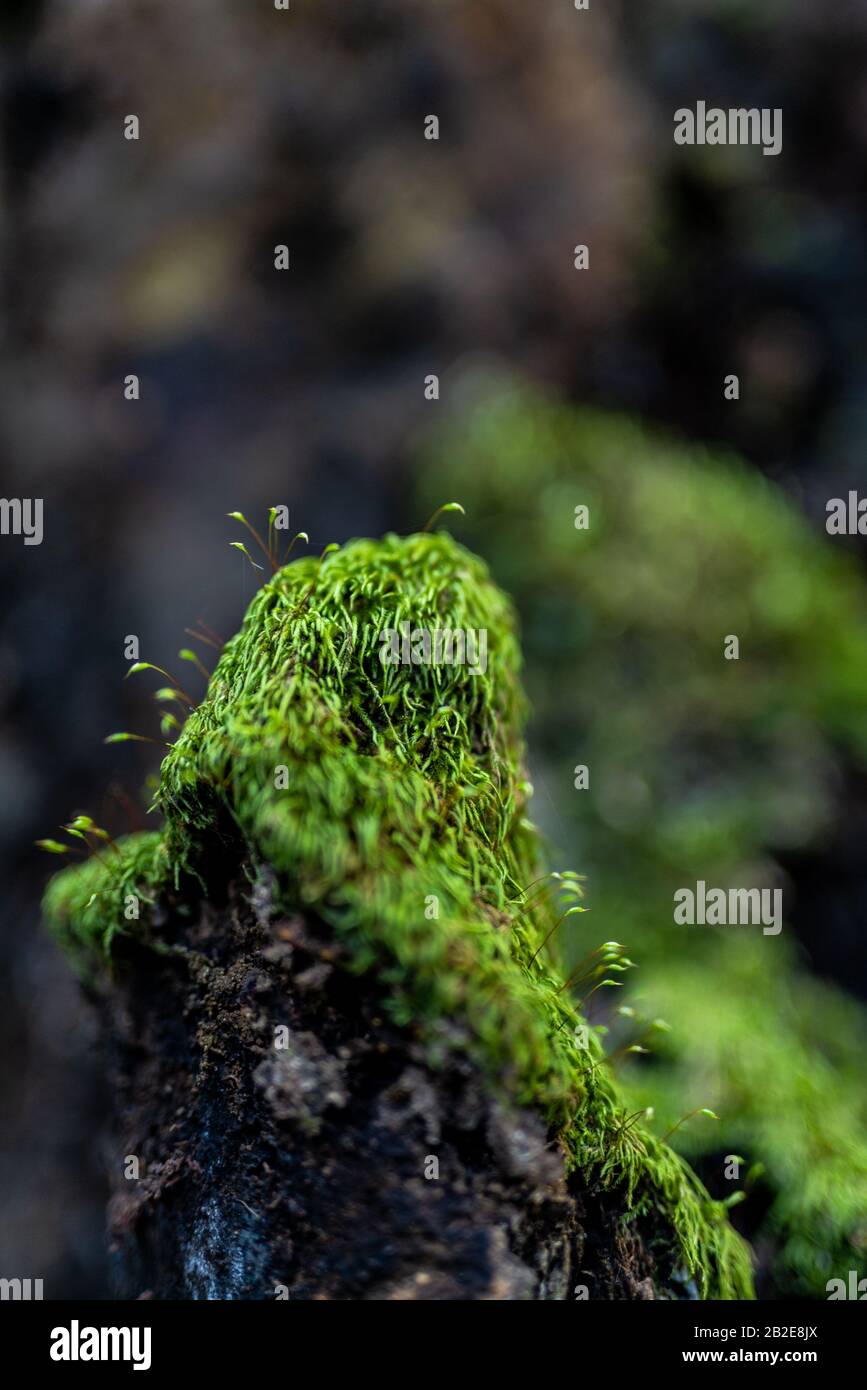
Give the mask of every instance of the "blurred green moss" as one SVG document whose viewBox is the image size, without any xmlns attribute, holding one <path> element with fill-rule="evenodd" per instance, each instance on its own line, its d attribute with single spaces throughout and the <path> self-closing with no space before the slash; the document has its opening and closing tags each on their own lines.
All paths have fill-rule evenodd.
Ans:
<svg viewBox="0 0 867 1390">
<path fill-rule="evenodd" d="M 533 770 L 551 814 L 545 827 L 562 852 L 583 867 L 601 931 L 625 941 L 642 968 L 640 1009 L 666 1013 L 673 1029 L 650 1063 L 629 1062 L 636 1101 L 656 1105 L 661 1131 L 698 1106 L 713 1106 L 722 1122 L 694 1121 L 678 1130 L 675 1142 L 699 1163 L 709 1182 L 730 1152 L 765 1168 L 746 1213 L 777 1293 L 824 1297 L 826 1279 L 866 1265 L 867 1151 L 863 1073 L 865 1012 L 838 990 L 820 984 L 801 968 L 791 934 L 765 938 L 757 927 L 689 928 L 673 924 L 673 893 L 699 879 L 718 885 L 780 885 L 776 854 L 820 845 L 834 822 L 841 758 L 860 768 L 867 760 L 867 594 L 856 564 L 808 523 L 778 490 L 734 457 L 672 442 L 624 418 L 562 406 L 511 378 L 486 377 L 463 383 L 460 406 L 422 447 L 418 504 L 421 512 L 454 495 L 468 511 L 457 527 L 519 605 L 535 725 L 531 745 L 542 753 Z M 723 659 L 724 639 L 734 633 L 740 640 L 740 660 Z M 573 789 L 576 764 L 590 767 L 590 789 Z M 575 507 L 589 506 L 590 527 L 576 530 Z"/>
<path fill-rule="evenodd" d="M 788 1294 L 824 1297 L 827 1280 L 864 1266 L 867 1247 L 867 1160 L 864 1058 L 867 1053 L 867 1020 L 859 1005 L 796 970 L 792 951 L 786 950 L 770 977 L 765 943 L 756 937 L 738 940 L 735 950 L 719 940 L 700 963 L 678 959 L 653 963 L 643 987 L 677 1028 L 661 1037 L 658 1061 L 627 1076 L 637 1102 L 654 1106 L 663 1131 L 697 1106 L 710 1104 L 723 1120 L 721 1132 L 689 1125 L 677 1131 L 676 1147 L 705 1168 L 708 1140 L 715 1146 L 714 1165 L 720 1173 L 729 1154 L 745 1157 L 730 1186 L 753 1186 L 748 1172 L 752 1163 L 762 1165 L 750 1201 L 769 1205 L 757 1245 L 760 1259 L 763 1236 L 771 1240 L 777 1284 Z"/>
</svg>

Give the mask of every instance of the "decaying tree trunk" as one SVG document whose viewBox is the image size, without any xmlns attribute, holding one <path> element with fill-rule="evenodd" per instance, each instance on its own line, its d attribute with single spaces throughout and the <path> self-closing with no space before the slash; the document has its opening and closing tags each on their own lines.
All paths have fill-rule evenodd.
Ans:
<svg viewBox="0 0 867 1390">
<path fill-rule="evenodd" d="M 121 1296 L 185 1299 L 641 1299 L 690 1296 L 670 1268 L 659 1268 L 651 1252 L 657 1232 L 625 1233 L 616 1193 L 587 1190 L 565 1177 L 562 1156 L 549 1145 L 538 1116 L 506 1108 L 458 1048 L 451 1063 L 432 1071 L 415 1038 L 382 1020 L 374 981 L 340 969 L 339 946 L 322 922 L 274 914 L 267 886 L 250 895 L 248 878 L 238 875 L 221 904 L 202 903 L 196 920 L 175 916 L 160 927 L 167 951 L 126 943 L 102 1003 L 115 1071 L 117 1179 L 110 1207 L 110 1227 Z"/>
<path fill-rule="evenodd" d="M 117 1101 L 115 1183 L 110 1222 L 121 1294 L 161 1298 L 506 1299 L 733 1297 L 750 1289 L 748 1253 L 692 1172 L 628 1110 L 600 1042 L 569 993 L 629 964 L 614 940 L 591 950 L 573 976 L 560 971 L 552 940 L 582 892 L 574 871 L 542 872 L 537 833 L 525 814 L 531 788 L 524 770 L 519 655 L 512 611 L 480 562 L 442 533 L 368 540 L 285 566 L 256 593 L 238 635 L 226 644 L 206 691 L 162 763 L 156 802 L 165 824 L 115 841 L 85 816 L 80 829 L 105 850 L 54 877 L 45 894 L 46 919 L 86 977 L 98 978 Z M 405 659 L 409 633 L 443 633 L 486 633 L 484 661 L 442 660 Z"/>
</svg>

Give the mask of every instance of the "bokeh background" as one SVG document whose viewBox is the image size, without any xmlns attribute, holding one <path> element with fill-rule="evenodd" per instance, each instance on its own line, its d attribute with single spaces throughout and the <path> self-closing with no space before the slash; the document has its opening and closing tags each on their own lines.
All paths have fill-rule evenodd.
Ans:
<svg viewBox="0 0 867 1390">
<path fill-rule="evenodd" d="M 0 1275 L 44 1278 L 46 1298 L 112 1296 L 103 1215 L 111 1150 L 97 1039 L 88 1006 L 39 922 L 39 895 L 53 864 L 32 845 L 78 810 L 119 832 L 141 825 L 157 749 L 101 742 L 113 729 L 158 730 L 146 680 L 125 682 L 124 638 L 137 634 L 143 657 L 169 666 L 198 618 L 225 636 L 235 630 L 256 582 L 225 513 L 284 503 L 315 544 L 420 526 L 438 504 L 457 498 L 468 510 L 450 529 L 487 558 L 521 612 L 533 713 L 531 740 L 537 818 L 556 862 L 587 874 L 588 915 L 566 953 L 615 937 L 639 964 L 623 1001 L 635 1017 L 596 1007 L 636 1104 L 654 1104 L 661 1132 L 698 1105 L 721 1115 L 687 1122 L 675 1136 L 717 1196 L 729 1195 L 725 1156 L 743 1159 L 734 1219 L 755 1244 L 760 1295 L 814 1298 L 867 1259 L 867 1140 L 865 1134 L 867 819 L 867 591 L 863 541 L 825 536 L 825 501 L 867 483 L 867 7 L 838 0 L 621 0 L 577 13 L 570 0 L 293 0 L 289 13 L 260 0 L 9 0 L 0 14 L 0 493 L 45 499 L 44 544 L 0 537 L 0 912 Z M 674 928 L 671 892 L 696 881 L 783 887 L 783 934 Z M 697 101 L 783 108 L 783 152 L 674 146 L 671 113 Z M 722 661 L 725 634 L 740 634 L 741 662 Z M 573 528 L 576 504 L 591 505 L 591 531 Z M 574 244 L 590 246 L 590 270 L 573 269 Z M 124 400 L 124 376 L 140 375 L 141 400 Z M 590 791 L 572 787 L 577 763 L 591 766 Z M 739 373 L 741 400 L 724 399 L 723 378 Z M 274 270 L 274 245 L 290 247 L 290 270 Z M 123 139 L 125 115 L 139 116 L 140 140 Z M 428 114 L 440 117 L 440 141 L 423 139 Z M 424 399 L 428 374 L 440 376 L 440 400 Z M 622 1051 L 643 1037 L 649 1056 Z"/>
</svg>

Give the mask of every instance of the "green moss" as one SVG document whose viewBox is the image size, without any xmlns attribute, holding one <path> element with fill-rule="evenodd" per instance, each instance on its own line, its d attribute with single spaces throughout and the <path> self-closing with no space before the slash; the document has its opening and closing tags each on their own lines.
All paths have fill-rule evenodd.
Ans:
<svg viewBox="0 0 867 1390">
<path fill-rule="evenodd" d="M 157 832 L 140 832 L 122 838 L 81 864 L 64 870 L 52 878 L 43 897 L 43 913 L 58 940 L 85 974 L 92 968 L 94 954 L 108 957 L 115 935 L 135 931 L 138 918 L 126 914 L 145 911 L 154 904 L 171 879 L 169 856 L 161 834 Z"/>
<path fill-rule="evenodd" d="M 864 1008 L 808 975 L 783 936 L 756 940 L 749 928 L 683 928 L 672 923 L 673 893 L 699 879 L 718 885 L 780 883 L 774 855 L 823 849 L 839 815 L 840 749 L 854 768 L 867 768 L 867 591 L 857 562 L 806 520 L 782 493 L 735 457 L 673 440 L 623 417 L 565 406 L 510 378 L 479 381 L 458 415 L 427 444 L 417 506 L 422 513 L 443 495 L 459 495 L 467 510 L 460 528 L 516 602 L 521 617 L 533 727 L 534 773 L 546 789 L 547 831 L 587 875 L 595 917 L 629 944 L 640 963 L 641 1009 L 670 1019 L 661 1062 L 630 1068 L 633 1104 L 654 1103 L 662 1131 L 699 1105 L 714 1107 L 722 1122 L 697 1121 L 678 1130 L 674 1143 L 721 1178 L 727 1152 L 764 1165 L 764 1191 L 742 1214 L 767 1205 L 757 1231 L 782 1294 L 826 1297 L 825 1280 L 853 1268 L 867 1274 Z M 590 790 L 574 790 L 572 768 L 579 762 L 591 768 Z M 740 661 L 723 661 L 723 638 L 740 636 Z M 574 508 L 589 505 L 590 529 L 575 530 Z M 612 1024 L 612 1049 L 631 1038 Z M 563 932 L 564 955 L 582 952 Z"/>
<path fill-rule="evenodd" d="M 641 980 L 645 991 L 678 1022 L 678 1035 L 662 1038 L 657 1065 L 647 1071 L 638 1068 L 628 1079 L 635 1102 L 654 1106 L 664 1127 L 676 1122 L 683 1107 L 710 1103 L 723 1117 L 722 1132 L 713 1137 L 718 1149 L 762 1163 L 757 1195 L 769 1204 L 766 1226 L 777 1248 L 777 1278 L 801 1297 L 821 1296 L 829 1279 L 863 1265 L 867 1234 L 864 1194 L 867 1190 L 867 1104 L 863 1082 L 867 1027 L 863 1010 L 837 990 L 801 976 L 787 950 L 784 955 L 786 989 L 767 982 L 767 960 L 759 941 L 741 941 L 734 960 L 716 945 L 717 974 L 725 981 L 710 1009 L 707 984 L 691 961 L 659 963 Z M 687 1156 L 701 1159 L 708 1140 L 703 1130 L 687 1127 L 678 1133 L 678 1144 Z"/>
<path fill-rule="evenodd" d="M 230 825 L 256 860 L 276 872 L 285 907 L 306 906 L 332 925 L 357 972 L 376 970 L 391 1018 L 420 1032 L 434 1066 L 454 1048 L 469 1054 L 510 1099 L 539 1108 L 564 1145 L 571 1166 L 603 1185 L 620 1187 L 630 1220 L 652 1211 L 669 1221 L 686 1267 L 704 1297 L 750 1296 L 749 1253 L 682 1159 L 628 1118 L 609 1077 L 595 1033 L 582 1049 L 574 1032 L 581 1019 L 545 939 L 560 912 L 543 884 L 527 896 L 523 890 L 539 877 L 537 832 L 524 816 L 530 788 L 524 778 L 519 653 L 512 609 L 479 560 L 443 534 L 355 542 L 321 561 L 303 559 L 279 571 L 254 597 L 240 631 L 225 647 L 206 694 L 162 764 L 157 801 L 165 820 L 159 836 L 130 838 L 113 858 L 59 874 L 46 894 L 46 915 L 66 941 L 102 954 L 129 924 L 121 916 L 122 895 L 138 882 L 150 899 L 198 872 L 215 841 Z M 413 628 L 487 631 L 487 665 L 482 673 L 460 664 L 382 664 L 380 634 L 405 622 Z"/>
</svg>

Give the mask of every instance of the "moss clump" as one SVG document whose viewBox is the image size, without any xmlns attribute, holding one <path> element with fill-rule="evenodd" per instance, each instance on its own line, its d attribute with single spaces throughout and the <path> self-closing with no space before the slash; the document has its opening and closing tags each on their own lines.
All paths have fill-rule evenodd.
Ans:
<svg viewBox="0 0 867 1390">
<path fill-rule="evenodd" d="M 114 936 L 134 929 L 137 918 L 131 914 L 153 906 L 172 880 L 171 864 L 163 836 L 158 832 L 142 832 L 126 836 L 81 864 L 55 875 L 48 885 L 43 900 L 43 913 L 59 941 L 84 975 L 92 969 L 94 956 L 109 956 Z"/>
<path fill-rule="evenodd" d="M 254 597 L 239 633 L 226 646 L 206 691 L 162 765 L 157 801 L 166 821 L 158 836 L 130 837 L 113 858 L 59 874 L 46 893 L 46 916 L 66 940 L 102 953 L 123 930 L 122 893 L 139 881 L 150 899 L 196 874 L 228 825 L 255 861 L 275 871 L 286 908 L 305 907 L 330 924 L 357 972 L 376 970 L 391 1019 L 419 1030 L 434 1066 L 450 1050 L 464 1050 L 513 1101 L 539 1108 L 566 1151 L 569 1164 L 600 1184 L 622 1188 L 626 1220 L 657 1212 L 672 1228 L 682 1264 L 704 1297 L 748 1297 L 751 1291 L 748 1251 L 684 1162 L 625 1114 L 593 1033 L 584 1049 L 574 1033 L 581 1018 L 545 943 L 557 910 L 545 888 L 524 891 L 538 876 L 538 836 L 524 814 L 530 789 L 524 777 L 519 654 L 512 609 L 479 560 L 443 534 L 355 542 L 321 560 L 301 560 L 279 571 Z M 487 669 L 474 671 L 467 664 L 382 664 L 382 633 L 406 622 L 411 629 L 487 631 Z"/>
<path fill-rule="evenodd" d="M 867 1156 L 863 1046 L 867 1017 L 862 1006 L 807 974 L 783 936 L 756 940 L 748 928 L 683 928 L 672 923 L 673 892 L 701 878 L 710 884 L 779 883 L 774 856 L 825 844 L 839 812 L 840 751 L 855 768 L 867 769 L 867 591 L 858 567 L 776 489 L 734 457 L 678 443 L 623 417 L 565 406 L 510 378 L 480 380 L 464 394 L 465 409 L 428 443 L 418 505 L 423 508 L 457 487 L 468 512 L 461 529 L 515 599 L 523 624 L 537 774 L 549 789 L 560 853 L 578 856 L 593 888 L 594 908 L 626 938 L 640 959 L 643 1008 L 671 1019 L 660 1063 L 630 1066 L 634 1103 L 653 1102 L 663 1130 L 697 1106 L 713 1106 L 722 1123 L 684 1125 L 674 1142 L 721 1177 L 728 1152 L 764 1166 L 764 1192 L 741 1213 L 754 1220 L 779 1295 L 826 1297 L 826 1280 L 854 1268 L 866 1274 Z M 592 768 L 590 791 L 574 792 L 571 770 L 577 761 Z M 741 660 L 722 661 L 723 637 L 740 635 Z M 574 529 L 576 505 L 590 506 L 589 529 Z M 612 1047 L 631 1039 L 612 1030 Z"/>
</svg>

